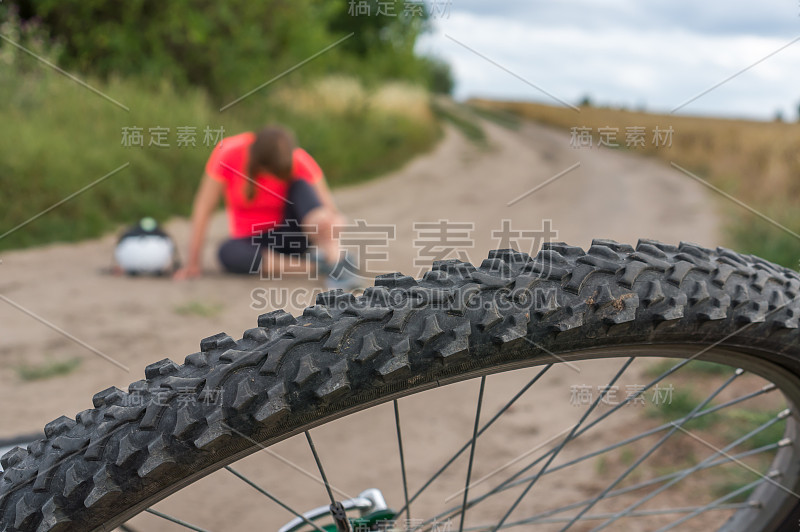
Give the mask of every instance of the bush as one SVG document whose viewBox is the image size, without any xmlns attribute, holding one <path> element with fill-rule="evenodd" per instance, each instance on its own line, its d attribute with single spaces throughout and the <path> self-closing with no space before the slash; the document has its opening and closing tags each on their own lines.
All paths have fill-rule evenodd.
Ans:
<svg viewBox="0 0 800 532">
<path fill-rule="evenodd" d="M 416 53 L 415 46 L 419 36 L 430 28 L 427 12 L 411 13 L 405 0 L 328 1 L 320 0 L 228 0 L 224 2 L 137 0 L 113 3 L 101 0 L 19 0 L 18 5 L 24 20 L 37 21 L 48 33 L 63 43 L 55 55 L 58 64 L 72 71 L 106 80 L 115 75 L 167 80 L 179 87 L 201 87 L 211 95 L 215 103 L 228 101 L 303 62 L 302 68 L 291 72 L 292 79 L 310 79 L 333 72 L 350 73 L 372 83 L 394 78 L 426 84 L 431 76 L 441 76 L 443 67 Z M 17 9 L 0 2 L 0 21 L 6 12 Z M 324 57 L 308 60 L 324 49 Z M 366 3 L 367 13 L 359 12 Z"/>
</svg>

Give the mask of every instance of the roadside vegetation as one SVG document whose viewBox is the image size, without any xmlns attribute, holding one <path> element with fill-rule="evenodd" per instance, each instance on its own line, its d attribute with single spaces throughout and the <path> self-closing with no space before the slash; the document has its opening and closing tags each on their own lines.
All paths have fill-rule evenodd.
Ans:
<svg viewBox="0 0 800 532">
<path fill-rule="evenodd" d="M 48 358 L 43 362 L 39 363 L 27 363 L 21 364 L 15 367 L 18 378 L 25 382 L 32 381 L 43 380 L 67 375 L 76 370 L 81 364 L 81 358 L 75 357 L 59 360 Z"/>
<path fill-rule="evenodd" d="M 208 318 L 218 317 L 225 308 L 222 304 L 215 302 L 205 302 L 193 300 L 174 307 L 174 312 L 179 315 L 184 316 Z"/>
</svg>

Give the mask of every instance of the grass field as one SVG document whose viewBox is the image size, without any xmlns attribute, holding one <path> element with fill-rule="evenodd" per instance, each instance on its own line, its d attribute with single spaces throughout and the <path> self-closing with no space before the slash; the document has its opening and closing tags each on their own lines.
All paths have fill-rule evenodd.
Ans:
<svg viewBox="0 0 800 532">
<path fill-rule="evenodd" d="M 474 99 L 469 102 L 474 108 L 506 112 L 570 132 L 576 147 L 581 134 L 591 138 L 592 150 L 602 142 L 612 149 L 620 149 L 661 159 L 668 164 L 678 165 L 739 200 L 790 231 L 785 230 L 719 195 L 719 204 L 726 215 L 727 245 L 738 250 L 759 255 L 797 270 L 800 256 L 800 211 L 797 207 L 800 199 L 800 124 L 658 114 L 610 108 L 582 106 L 578 110 L 534 103 Z"/>
</svg>

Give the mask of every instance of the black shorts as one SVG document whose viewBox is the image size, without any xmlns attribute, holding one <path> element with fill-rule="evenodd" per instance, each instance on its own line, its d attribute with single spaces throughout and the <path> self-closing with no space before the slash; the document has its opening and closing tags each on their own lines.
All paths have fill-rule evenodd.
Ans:
<svg viewBox="0 0 800 532">
<path fill-rule="evenodd" d="M 283 254 L 305 255 L 309 247 L 309 238 L 299 225 L 309 212 L 322 205 L 321 201 L 312 186 L 306 180 L 296 179 L 291 183 L 287 195 L 288 201 L 284 209 L 284 220 L 270 230 L 249 237 L 228 239 L 219 248 L 218 257 L 226 272 L 240 274 L 260 273 L 261 269 L 262 253 L 265 247 Z"/>
</svg>

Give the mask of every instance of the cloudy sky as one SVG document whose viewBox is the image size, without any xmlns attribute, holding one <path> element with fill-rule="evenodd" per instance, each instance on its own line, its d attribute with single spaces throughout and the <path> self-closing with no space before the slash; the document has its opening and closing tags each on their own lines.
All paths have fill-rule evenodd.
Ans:
<svg viewBox="0 0 800 532">
<path fill-rule="evenodd" d="M 788 120 L 797 119 L 800 100 L 800 2 L 796 0 L 564 0 L 427 0 L 434 13 L 435 30 L 420 43 L 421 49 L 450 61 L 457 79 L 456 96 L 462 98 L 477 96 L 538 101 L 548 103 L 575 103 L 588 94 L 593 102 L 666 112 L 682 106 L 676 113 L 772 119 L 779 109 Z"/>
</svg>

